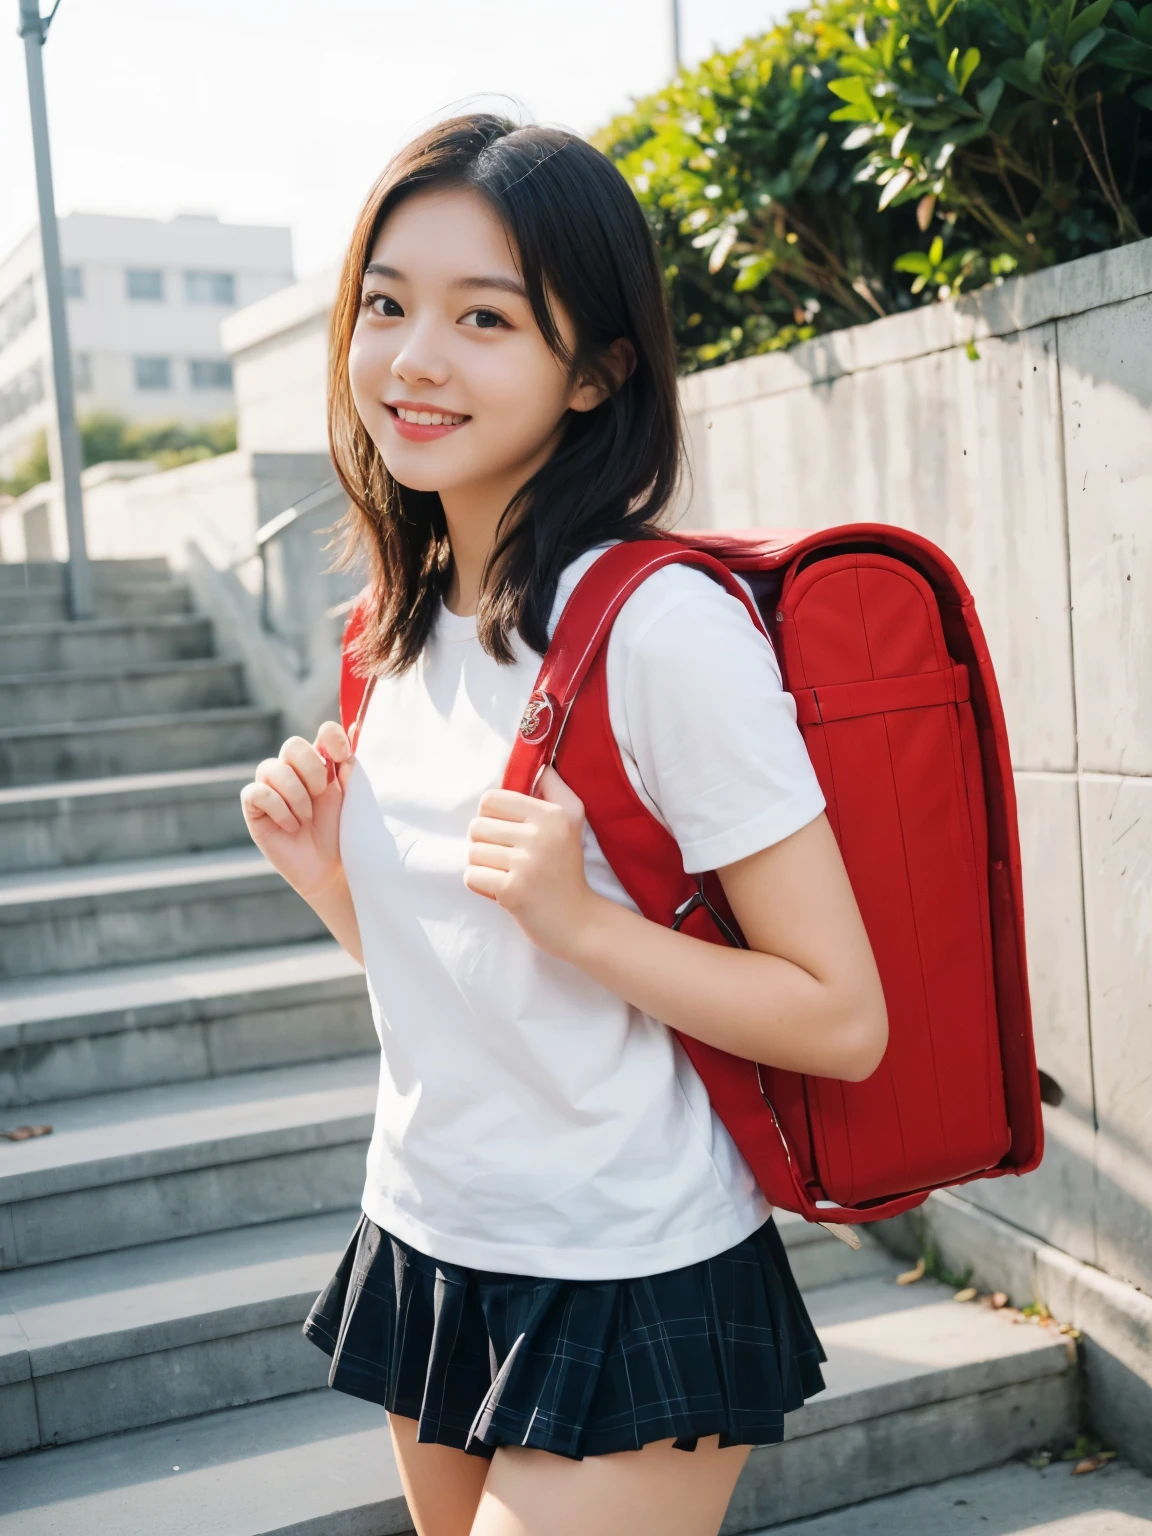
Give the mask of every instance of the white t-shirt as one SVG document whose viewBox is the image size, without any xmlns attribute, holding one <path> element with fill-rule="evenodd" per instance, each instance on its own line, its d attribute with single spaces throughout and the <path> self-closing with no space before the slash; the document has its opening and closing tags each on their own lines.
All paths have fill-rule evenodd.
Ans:
<svg viewBox="0 0 1152 1536">
<path fill-rule="evenodd" d="M 483 791 L 499 783 L 541 660 L 515 637 L 517 662 L 499 665 L 478 644 L 475 620 L 442 609 L 419 661 L 406 675 L 379 679 L 366 711 L 341 818 L 341 852 L 357 914 L 373 1013 L 382 1046 L 379 1097 L 361 1204 L 372 1221 L 434 1258 L 494 1271 L 570 1279 L 628 1278 L 675 1268 L 721 1253 L 756 1229 L 771 1211 L 675 1035 L 569 964 L 536 948 L 504 909 L 464 887 L 467 830 Z M 725 865 L 780 840 L 814 819 L 825 805 L 770 646 L 738 602 L 701 571 L 673 565 L 650 576 L 625 603 L 610 636 L 607 662 L 610 717 L 630 779 L 677 839 L 690 873 Z M 589 830 L 585 831 L 585 872 L 594 890 L 632 907 Z M 573 587 L 600 549 L 574 560 L 561 580 L 551 626 Z"/>
</svg>

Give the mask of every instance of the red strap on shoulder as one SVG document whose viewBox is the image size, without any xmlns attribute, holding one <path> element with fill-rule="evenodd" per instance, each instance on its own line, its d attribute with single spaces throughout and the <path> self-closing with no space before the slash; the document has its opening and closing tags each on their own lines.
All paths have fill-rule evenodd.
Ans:
<svg viewBox="0 0 1152 1536">
<path fill-rule="evenodd" d="M 369 680 L 355 670 L 349 651 L 351 645 L 363 630 L 367 606 L 367 592 L 362 592 L 355 601 L 346 623 L 342 639 L 342 654 L 339 698 L 341 722 L 346 732 L 350 731 L 359 714 Z"/>
<path fill-rule="evenodd" d="M 674 564 L 687 564 L 705 571 L 743 604 L 758 627 L 766 634 L 760 614 L 745 588 L 722 561 L 700 549 L 677 540 L 664 538 L 618 543 L 602 553 L 580 579 L 564 607 L 545 656 L 506 767 L 502 786 L 531 794 L 544 768 L 552 761 L 573 702 L 607 640 L 620 609 L 642 582 L 661 568 Z"/>
</svg>

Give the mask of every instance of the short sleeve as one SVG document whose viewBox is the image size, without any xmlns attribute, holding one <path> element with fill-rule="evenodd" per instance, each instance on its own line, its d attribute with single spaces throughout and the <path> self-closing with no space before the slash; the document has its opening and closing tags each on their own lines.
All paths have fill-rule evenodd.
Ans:
<svg viewBox="0 0 1152 1536">
<path fill-rule="evenodd" d="M 826 804 L 796 721 L 795 700 L 784 690 L 772 646 L 741 604 L 701 570 L 670 565 L 646 580 L 622 607 L 610 638 L 607 660 L 610 717 L 632 785 L 675 837 L 689 874 L 722 867 L 780 841 L 816 818 Z"/>
</svg>

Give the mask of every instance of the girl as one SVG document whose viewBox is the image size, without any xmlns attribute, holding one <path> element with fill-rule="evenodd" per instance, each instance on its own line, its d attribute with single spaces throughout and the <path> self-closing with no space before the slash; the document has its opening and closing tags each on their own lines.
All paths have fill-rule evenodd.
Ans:
<svg viewBox="0 0 1152 1536">
<path fill-rule="evenodd" d="M 771 648 L 739 604 L 699 570 L 662 569 L 628 598 L 609 639 L 610 719 L 635 789 L 678 839 L 687 871 L 716 870 L 751 948 L 731 951 L 660 927 L 638 914 L 607 865 L 574 795 L 550 768 L 533 798 L 497 788 L 548 637 L 577 579 L 612 541 L 653 536 L 675 493 L 682 456 L 673 343 L 658 257 L 639 206 L 613 164 L 572 134 L 477 114 L 443 122 L 399 153 L 368 197 L 347 254 L 333 320 L 329 425 L 334 463 L 351 500 L 350 533 L 372 572 L 358 665 L 378 678 L 352 756 L 344 730 L 327 721 L 313 745 L 293 737 L 242 792 L 246 820 L 257 845 L 365 969 L 382 1052 L 378 1106 L 358 1227 L 304 1332 L 333 1358 L 331 1385 L 384 1404 L 412 1517 L 421 1536 L 709 1536 L 717 1530 L 750 1445 L 782 1439 L 783 1414 L 823 1387 L 820 1349 L 764 1199 L 669 1026 L 750 1059 L 837 1078 L 862 1079 L 880 1062 L 888 1027 L 875 964 Z"/>
</svg>

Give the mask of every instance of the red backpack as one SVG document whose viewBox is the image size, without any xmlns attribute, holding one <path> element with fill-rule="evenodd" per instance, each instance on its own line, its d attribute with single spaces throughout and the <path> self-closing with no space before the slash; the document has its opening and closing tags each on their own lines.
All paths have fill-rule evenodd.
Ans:
<svg viewBox="0 0 1152 1536">
<path fill-rule="evenodd" d="M 504 786 L 530 793 L 549 762 L 583 801 L 589 824 L 622 886 L 647 918 L 717 943 L 743 943 L 716 874 L 686 876 L 676 841 L 640 802 L 624 770 L 608 716 L 606 640 L 622 603 L 648 575 L 670 562 L 699 566 L 739 599 L 772 641 L 878 963 L 888 1010 L 890 1043 L 878 1069 L 863 1083 L 803 1075 L 748 1061 L 682 1034 L 677 1035 L 770 1203 L 825 1223 L 873 1221 L 920 1205 L 932 1189 L 1036 1168 L 1043 1152 L 1043 1134 L 1025 962 L 1020 859 L 1013 780 L 998 688 L 971 595 L 951 561 L 925 538 L 891 526 L 855 524 L 813 533 L 687 534 L 613 545 L 587 570 L 563 609 L 507 765 Z M 340 709 L 347 729 L 357 720 L 366 691 L 345 654 Z M 360 627 L 356 611 L 345 634 L 345 647 Z M 752 587 L 754 603 L 733 572 Z"/>
</svg>

